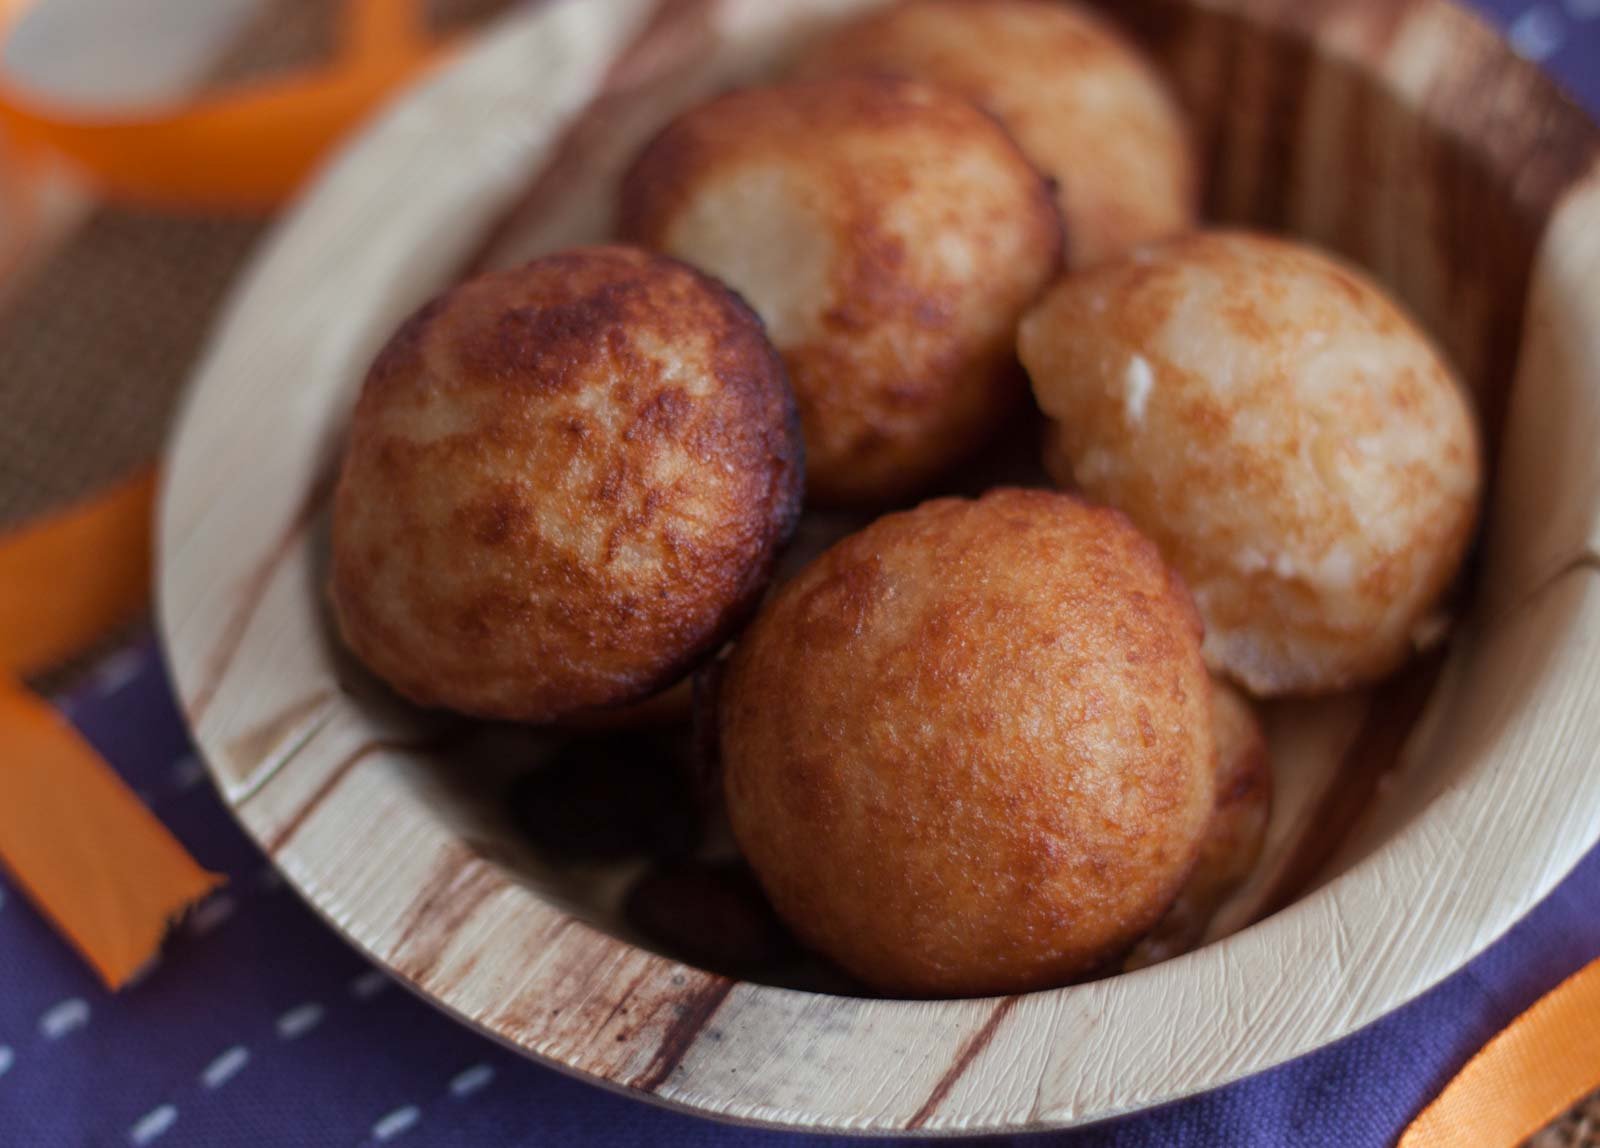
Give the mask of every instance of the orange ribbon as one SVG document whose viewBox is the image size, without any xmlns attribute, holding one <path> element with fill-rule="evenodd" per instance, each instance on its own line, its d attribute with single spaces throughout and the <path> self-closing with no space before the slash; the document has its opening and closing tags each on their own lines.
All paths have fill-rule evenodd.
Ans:
<svg viewBox="0 0 1600 1148">
<path fill-rule="evenodd" d="M 172 920 L 223 880 L 200 867 L 74 729 L 12 676 L 37 671 L 65 658 L 140 609 L 148 599 L 150 521 L 155 478 L 149 470 L 89 502 L 51 516 L 0 539 L 0 857 L 26 893 L 112 989 L 123 985 L 154 956 Z"/>
<path fill-rule="evenodd" d="M 1600 1084 L 1600 960 L 1595 960 L 1537 1002 L 1482 1048 L 1401 1136 L 1396 1148 L 1512 1148 L 1543 1128 Z"/>
<path fill-rule="evenodd" d="M 0 669 L 24 677 L 58 664 L 140 609 L 148 599 L 150 579 L 150 520 L 155 484 L 154 470 L 146 470 L 87 503 L 19 530 L 0 543 Z"/>
<path fill-rule="evenodd" d="M 223 880 L 199 867 L 85 740 L 16 680 L 68 658 L 143 605 L 148 599 L 153 472 L 146 472 L 92 501 L 0 539 L 0 857 L 32 899 L 112 989 L 121 986 L 153 957 L 173 919 Z M 346 0 L 337 57 L 329 66 L 209 96 L 171 110 L 96 118 L 54 107 L 0 79 L 0 128 L 25 157 L 58 156 L 89 178 L 99 195 L 181 208 L 270 209 L 293 192 L 335 141 L 440 54 L 424 28 L 419 0 Z M 14 232 L 28 220 L 33 205 L 24 180 L 7 184 L 9 221 Z M 0 0 L 0 41 L 27 5 L 24 0 Z"/>
<path fill-rule="evenodd" d="M 441 46 L 428 37 L 417 0 L 347 0 L 337 54 L 331 64 L 201 98 L 184 106 L 139 114 L 87 115 L 56 106 L 0 78 L 0 127 L 17 146 L 61 157 L 92 182 L 99 196 L 171 207 L 261 211 L 280 205 L 301 183 L 334 143 L 440 54 Z M 0 0 L 0 35 L 10 29 L 26 4 Z"/>
<path fill-rule="evenodd" d="M 225 879 L 200 867 L 84 739 L 45 702 L 0 676 L 0 856 L 28 896 L 74 946 L 111 990 L 121 987 L 155 956 L 172 920 Z"/>
</svg>

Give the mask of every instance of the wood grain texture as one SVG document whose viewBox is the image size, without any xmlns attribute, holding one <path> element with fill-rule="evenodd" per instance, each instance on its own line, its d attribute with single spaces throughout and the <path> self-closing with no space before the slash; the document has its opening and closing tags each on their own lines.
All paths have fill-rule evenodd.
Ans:
<svg viewBox="0 0 1600 1148">
<path fill-rule="evenodd" d="M 346 660 L 330 637 L 323 604 L 325 479 L 367 358 L 401 315 L 470 265 L 499 265 L 608 234 L 615 182 L 634 149 L 678 109 L 726 85 L 768 73 L 820 26 L 873 0 L 556 0 L 518 17 L 386 116 L 323 176 L 239 290 L 192 387 L 168 470 L 160 533 L 161 624 L 178 689 L 208 763 L 242 822 L 331 925 L 442 1008 L 516 1048 L 606 1085 L 728 1120 L 845 1131 L 998 1132 L 1075 1125 L 1162 1103 L 1269 1067 L 1347 1034 L 1447 976 L 1524 914 L 1600 836 L 1600 797 L 1590 779 L 1600 679 L 1600 291 L 1600 187 L 1595 129 L 1482 25 L 1441 0 L 1145 0 L 1113 6 L 1173 74 L 1211 168 L 1211 214 L 1302 234 L 1372 267 L 1424 319 L 1463 370 L 1500 455 L 1480 574 L 1449 649 L 1397 688 L 1268 711 L 1280 791 L 1262 868 L 1216 920 L 1207 948 L 1131 975 L 1005 1000 L 887 1001 L 807 992 L 715 976 L 627 942 L 601 883 L 574 881 L 539 864 L 477 802 L 472 782 L 541 753 L 532 735 L 449 722 L 399 706 Z"/>
</svg>

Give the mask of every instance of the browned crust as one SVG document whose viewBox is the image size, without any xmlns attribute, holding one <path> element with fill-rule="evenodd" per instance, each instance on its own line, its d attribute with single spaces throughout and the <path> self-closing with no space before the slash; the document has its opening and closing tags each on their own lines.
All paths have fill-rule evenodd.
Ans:
<svg viewBox="0 0 1600 1148">
<path fill-rule="evenodd" d="M 1050 184 L 1065 222 L 1071 266 L 1081 267 L 1116 256 L 1135 245 L 1188 229 L 1196 219 L 1200 187 L 1198 163 L 1182 114 L 1155 66 L 1112 24 L 1086 6 L 1054 0 L 911 0 L 877 9 L 846 23 L 813 47 L 798 63 L 801 76 L 876 75 L 933 83 L 969 99 L 998 118 Z"/>
<path fill-rule="evenodd" d="M 780 344 L 794 386 L 808 446 L 808 493 L 813 502 L 837 505 L 890 503 L 924 487 L 932 477 L 982 444 L 1024 392 L 1015 368 L 1013 340 L 1016 318 L 1061 267 L 1063 238 L 1050 187 L 992 115 L 928 85 L 880 77 L 855 77 L 734 91 L 702 104 L 671 122 L 644 148 L 624 178 L 620 192 L 619 231 L 633 242 L 695 258 L 673 246 L 673 225 L 719 176 L 747 165 L 777 164 L 805 175 L 814 211 L 834 252 L 815 329 L 798 341 Z M 1029 237 L 1014 262 L 988 259 L 967 278 L 936 276 L 890 220 L 897 209 L 933 236 L 942 230 L 983 229 L 986 234 Z M 980 156 L 1004 190 L 963 201 L 947 158 Z"/>
<path fill-rule="evenodd" d="M 799 517 L 803 466 L 798 421 L 782 366 L 752 311 L 721 285 L 681 263 L 627 247 L 574 250 L 464 283 L 417 311 L 377 356 L 358 403 L 334 513 L 333 599 L 345 639 L 363 660 L 409 699 L 484 716 L 538 721 L 645 697 L 674 682 L 727 639 L 759 598 L 777 553 Z"/>
<path fill-rule="evenodd" d="M 1261 696 L 1317 695 L 1377 680 L 1413 654 L 1411 629 L 1445 594 L 1475 531 L 1483 468 L 1482 435 L 1462 387 L 1430 339 L 1385 291 L 1355 267 L 1302 243 L 1242 230 L 1215 230 L 1182 236 L 1061 281 L 1023 321 L 1018 342 L 1040 403 L 1058 423 L 1045 463 L 1057 478 L 1127 512 L 1156 542 L 1206 605 L 1207 654 L 1214 667 Z M 1137 358 L 1148 372 L 1149 417 L 1130 422 L 1121 366 Z M 1327 363 L 1341 402 L 1314 404 L 1299 388 L 1299 381 Z M 1292 564 L 1340 551 L 1355 569 L 1342 580 Z M 1362 443 L 1398 433 L 1432 436 L 1426 453 L 1388 443 L 1368 458 Z M 1379 366 L 1369 366 L 1344 348 L 1375 343 Z M 1191 316 L 1178 344 L 1172 333 L 1184 314 Z M 1201 342 L 1195 313 L 1211 320 Z M 1347 487 L 1344 472 L 1357 473 L 1361 485 Z"/>
<path fill-rule="evenodd" d="M 736 838 L 782 916 L 802 939 L 875 987 L 894 994 L 940 996 L 1016 992 L 1060 984 L 1121 953 L 1163 913 L 1190 870 L 1213 802 L 1209 682 L 1199 655 L 1199 622 L 1192 605 L 1150 544 L 1116 513 L 1049 491 L 999 490 L 977 501 L 942 499 L 881 519 L 831 549 L 777 593 L 733 651 L 718 706 L 725 793 Z"/>
<path fill-rule="evenodd" d="M 1274 785 L 1267 739 L 1249 701 L 1225 683 L 1214 679 L 1212 700 L 1216 758 L 1216 803 L 1203 838 L 1195 868 L 1160 923 L 1131 951 L 1122 968 L 1132 970 L 1175 957 L 1197 946 L 1224 900 L 1249 877 L 1260 859 L 1271 810 Z"/>
</svg>

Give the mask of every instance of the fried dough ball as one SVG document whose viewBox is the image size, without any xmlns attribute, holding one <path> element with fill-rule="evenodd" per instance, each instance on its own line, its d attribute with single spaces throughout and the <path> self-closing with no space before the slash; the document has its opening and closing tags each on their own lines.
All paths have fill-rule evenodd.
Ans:
<svg viewBox="0 0 1600 1148">
<path fill-rule="evenodd" d="M 464 283 L 425 306 L 402 326 L 372 365 L 356 408 L 334 508 L 332 598 L 343 636 L 360 660 L 415 702 L 487 717 L 542 721 L 641 699 L 669 685 L 719 646 L 763 591 L 778 549 L 797 517 L 803 478 L 798 424 L 781 365 L 753 313 L 725 288 L 677 261 L 620 246 L 577 249 Z"/>
<path fill-rule="evenodd" d="M 896 75 L 937 84 L 967 97 L 1001 119 L 1037 167 L 1055 182 L 1058 206 L 1065 221 L 1069 264 L 1077 269 L 1117 255 L 1132 246 L 1189 229 L 1194 224 L 1198 187 L 1197 164 L 1182 116 L 1153 67 L 1108 23 L 1084 8 L 1055 0 L 911 0 L 856 19 L 817 45 L 799 65 L 802 75 L 876 74 Z"/>
<path fill-rule="evenodd" d="M 1400 665 L 1456 572 L 1473 531 L 1481 481 L 1480 446 L 1465 391 L 1425 334 L 1361 272 L 1309 248 L 1250 234 L 1223 232 L 1178 238 L 1064 280 L 1024 320 L 1018 344 L 1040 405 L 1057 423 L 1057 440 L 1045 455 L 1060 481 L 1072 481 L 1089 497 L 1122 510 L 1153 539 L 1189 585 L 1205 621 L 1207 662 L 1258 695 L 1312 694 L 1349 687 L 1382 676 Z"/>
<path fill-rule="evenodd" d="M 1213 680 L 1213 732 L 1216 745 L 1216 803 L 1203 838 L 1195 867 L 1165 916 L 1128 957 L 1123 966 L 1128 972 L 1189 952 L 1200 942 L 1212 918 L 1228 896 L 1248 878 L 1260 858 L 1271 810 L 1273 779 L 1266 738 L 1249 702 L 1221 680 Z"/>
<path fill-rule="evenodd" d="M 641 875 L 626 891 L 621 908 L 622 916 L 636 932 L 669 952 L 704 968 L 737 977 L 770 972 L 797 955 L 795 942 L 776 917 L 747 868 L 738 861 L 682 860 L 654 866 Z"/>
<path fill-rule="evenodd" d="M 802 940 L 880 991 L 898 995 L 941 996 L 1020 992 L 1064 982 L 1124 953 L 1165 911 L 1189 872 L 1214 804 L 1210 688 L 1199 650 L 1200 624 L 1186 593 L 1150 544 L 1120 515 L 1054 491 L 1001 489 L 976 500 L 940 499 L 881 519 L 838 544 L 776 592 L 732 651 L 715 708 L 728 813 L 735 838 L 781 917 Z"/>
<path fill-rule="evenodd" d="M 660 729 L 687 724 L 692 716 L 692 677 L 686 677 L 666 689 L 636 702 L 609 708 L 582 711 L 561 720 L 558 724 L 564 728 L 579 731 L 602 731 Z"/>
<path fill-rule="evenodd" d="M 1059 267 L 1060 227 L 1045 184 L 994 120 L 957 97 L 926 86 L 884 79 L 849 79 L 745 90 L 720 97 L 679 116 L 638 157 L 622 184 L 621 226 L 631 238 L 689 261 L 729 283 L 760 313 L 789 370 L 804 427 L 810 500 L 834 504 L 881 504 L 912 492 L 985 441 L 1026 391 L 1014 354 L 1015 323 Z"/>
</svg>

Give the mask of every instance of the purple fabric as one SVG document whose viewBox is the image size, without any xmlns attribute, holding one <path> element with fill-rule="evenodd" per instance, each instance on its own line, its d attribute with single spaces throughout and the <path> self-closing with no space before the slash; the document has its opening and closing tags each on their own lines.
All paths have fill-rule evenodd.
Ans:
<svg viewBox="0 0 1600 1148">
<path fill-rule="evenodd" d="M 170 943 L 160 964 L 136 985 L 113 998 L 0 874 L 0 1146 L 159 1144 L 162 1148 L 385 1143 L 486 1148 L 572 1143 L 765 1148 L 860 1141 L 763 1132 L 714 1124 L 621 1097 L 529 1063 L 447 1019 L 371 970 L 284 887 L 223 809 L 191 753 L 157 657 L 148 645 L 111 659 L 63 708 L 205 865 L 226 871 L 231 884 Z M 1156 1111 L 1076 1133 L 985 1140 L 1093 1148 L 1157 1145 L 1384 1146 L 1487 1039 L 1534 1000 L 1600 952 L 1600 855 L 1599 851 L 1582 862 L 1548 899 L 1470 966 L 1424 996 L 1335 1046 L 1241 1083 Z M 1591 108 L 1600 108 L 1600 0 L 1525 5 L 1518 0 L 1488 1 L 1522 52 L 1545 63 Z"/>
<path fill-rule="evenodd" d="M 1600 0 L 1541 0 L 1529 4 L 1528 0 L 1479 0 L 1472 4 L 1503 29 L 1515 50 L 1545 67 L 1577 101 L 1593 113 L 1600 113 Z"/>
<path fill-rule="evenodd" d="M 732 1128 L 631 1100 L 527 1062 L 450 1020 L 373 971 L 286 888 L 224 810 L 189 748 L 158 657 L 148 644 L 107 661 L 83 690 L 62 702 L 67 714 L 204 864 L 228 873 L 228 889 L 198 912 L 147 976 L 115 997 L 108 992 L 13 888 L 0 879 L 0 1146 L 156 1144 L 163 1148 L 380 1143 L 489 1147 L 577 1143 L 722 1148 L 861 1142 Z M 1426 995 L 1335 1046 L 1241 1083 L 1164 1109 L 1081 1132 L 984 1140 L 1090 1148 L 1160 1145 L 1362 1148 L 1387 1144 L 1466 1059 L 1509 1019 L 1600 951 L 1600 856 L 1587 858 L 1544 903 L 1476 961 Z"/>
</svg>

